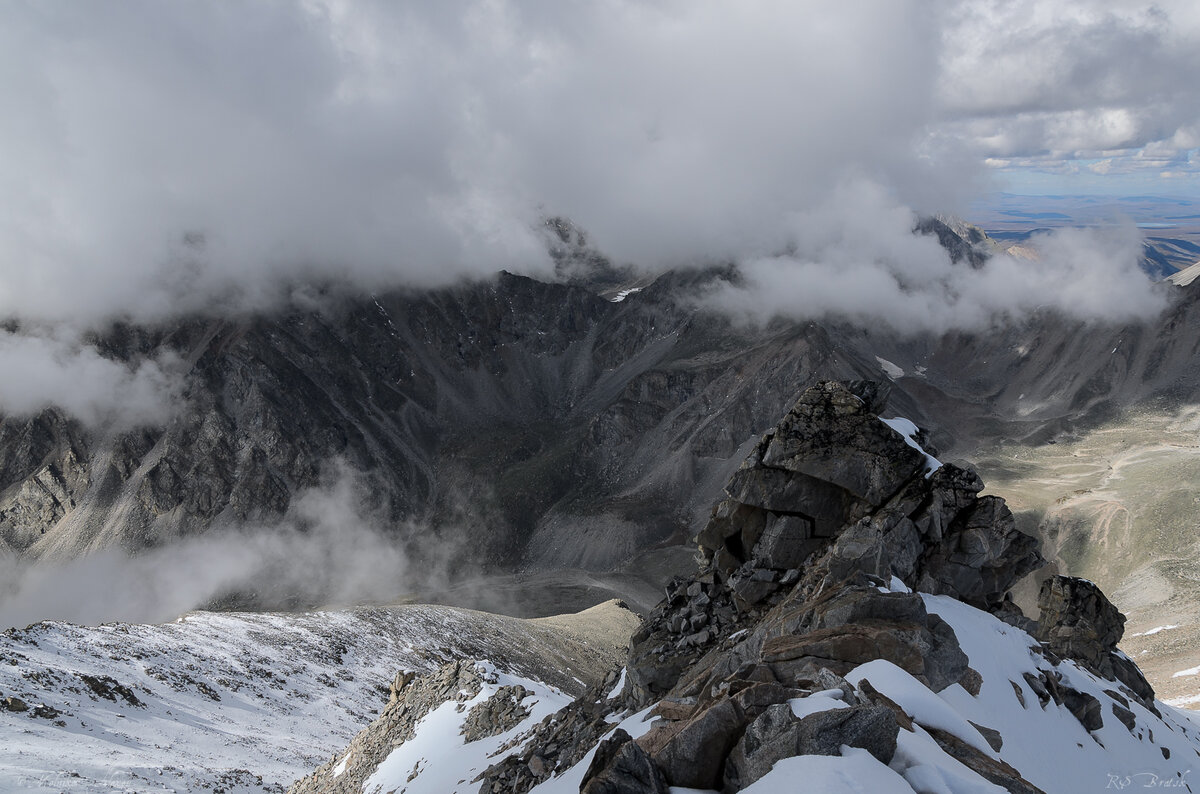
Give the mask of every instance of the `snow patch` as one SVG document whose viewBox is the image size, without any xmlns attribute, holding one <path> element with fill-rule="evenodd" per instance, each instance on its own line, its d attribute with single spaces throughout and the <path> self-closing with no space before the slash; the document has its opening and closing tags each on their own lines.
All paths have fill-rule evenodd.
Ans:
<svg viewBox="0 0 1200 794">
<path fill-rule="evenodd" d="M 1168 625 L 1158 626 L 1150 629 L 1144 632 L 1135 633 L 1127 636 L 1132 637 L 1152 636 L 1161 632 L 1178 628 L 1181 626 L 1174 624 L 1170 624 Z"/>
<path fill-rule="evenodd" d="M 814 693 L 802 698 L 795 698 L 787 701 L 795 717 L 801 718 L 814 714 L 840 708 L 848 708 L 847 704 L 842 699 L 844 694 L 839 690 L 829 690 L 821 692 Z"/>
<path fill-rule="evenodd" d="M 1200 702 L 1200 694 L 1197 694 L 1165 700 L 1164 702 L 1173 707 L 1187 707 Z"/>
<path fill-rule="evenodd" d="M 627 668 L 622 666 L 617 682 L 607 696 L 606 699 L 610 700 L 618 696 L 624 688 L 626 677 Z"/>
<path fill-rule="evenodd" d="M 913 790 L 903 777 L 876 759 L 867 750 L 842 746 L 842 756 L 798 756 L 778 761 L 769 773 L 743 790 L 744 794 L 790 794 L 799 790 L 798 785 L 802 780 L 803 790 L 831 794 L 913 794 Z"/>
<path fill-rule="evenodd" d="M 594 747 L 583 756 L 579 762 L 560 775 L 549 779 L 532 788 L 528 794 L 578 794 L 584 776 L 594 757 L 596 748 Z M 647 733 L 659 719 L 650 717 L 650 711 L 659 704 L 656 703 L 624 719 L 615 727 L 627 732 L 635 740 Z"/>
<path fill-rule="evenodd" d="M 902 417 L 897 417 L 890 419 L 880 418 L 880 421 L 901 435 L 909 446 L 922 453 L 926 460 L 926 477 L 931 476 L 933 472 L 942 466 L 942 462 L 925 451 L 923 447 L 917 442 L 916 437 L 920 430 L 912 421 Z"/>
<path fill-rule="evenodd" d="M 480 784 L 470 782 L 498 759 L 504 745 L 571 702 L 571 697 L 540 682 L 499 672 L 493 665 L 483 663 L 484 673 L 489 680 L 474 697 L 464 701 L 447 701 L 423 717 L 414 728 L 414 736 L 394 749 L 363 784 L 363 791 L 405 790 L 407 794 L 475 794 Z M 521 685 L 532 693 L 523 702 L 530 714 L 514 727 L 497 735 L 466 743 L 462 734 L 463 725 L 471 709 L 494 695 L 501 686 Z"/>
<path fill-rule="evenodd" d="M 879 356 L 875 356 L 876 360 L 879 364 L 883 372 L 890 378 L 895 379 L 903 377 L 906 374 L 904 370 L 892 362 Z"/>
<path fill-rule="evenodd" d="M 1000 751 L 987 753 L 1013 766 L 1029 781 L 1046 792 L 1088 794 L 1110 788 L 1111 776 L 1153 775 L 1160 781 L 1175 781 L 1187 776 L 1195 761 L 1200 735 L 1185 713 L 1159 701 L 1160 719 L 1132 699 L 1128 706 L 1136 720 L 1133 734 L 1115 717 L 1112 708 L 1114 701 L 1104 690 L 1114 688 L 1113 682 L 1101 679 L 1068 660 L 1052 665 L 1032 649 L 1038 644 L 1030 635 L 950 597 L 921 594 L 927 610 L 948 622 L 973 667 L 983 680 L 977 697 L 956 684 L 932 696 L 952 708 L 958 717 L 998 731 L 1004 741 Z M 1067 708 L 1051 701 L 1043 708 L 1024 680 L 1023 674 L 1061 676 L 1061 684 L 1096 698 L 1100 702 L 1104 726 L 1089 734 Z M 1021 690 L 1025 706 L 1017 699 L 1013 686 Z M 933 705 L 926 697 L 920 706 Z"/>
<path fill-rule="evenodd" d="M 52 621 L 0 633 L 0 692 L 34 703 L 43 702 L 60 713 L 54 720 L 0 710 L 0 792 L 48 789 L 72 792 L 151 790 L 253 792 L 283 788 L 329 760 L 333 748 L 344 747 L 387 703 L 386 685 L 400 668 L 422 673 L 434 671 L 448 655 L 469 655 L 464 648 L 524 641 L 496 636 L 494 625 L 464 611 L 440 607 L 410 606 L 291 614 L 194 612 L 164 625 L 108 624 L 91 628 Z M 569 699 L 538 683 L 539 716 Z M 97 693 L 106 687 L 114 700 Z"/>
<path fill-rule="evenodd" d="M 895 702 L 915 721 L 924 727 L 933 728 L 953 734 L 986 755 L 995 758 L 995 753 L 980 733 L 952 707 L 909 673 L 888 660 L 878 659 L 859 666 L 846 675 L 846 680 L 858 687 L 863 680 L 868 680 L 875 689 Z"/>
</svg>

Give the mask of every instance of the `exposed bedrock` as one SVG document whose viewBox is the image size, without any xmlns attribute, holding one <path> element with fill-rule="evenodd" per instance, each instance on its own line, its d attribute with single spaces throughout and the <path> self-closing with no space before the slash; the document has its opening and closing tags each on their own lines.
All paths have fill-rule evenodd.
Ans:
<svg viewBox="0 0 1200 794">
<path fill-rule="evenodd" d="M 765 776 L 779 760 L 798 755 L 841 755 L 847 747 L 862 750 L 884 764 L 892 763 L 904 734 L 920 728 L 954 763 L 1011 792 L 1034 794 L 1040 790 L 995 753 L 1014 738 L 982 723 L 953 731 L 882 693 L 899 691 L 855 672 L 868 663 L 922 691 L 941 692 L 956 685 L 978 698 L 985 684 L 948 620 L 934 613 L 927 594 L 953 598 L 1038 634 L 1028 647 L 1042 655 L 1035 672 L 1014 670 L 1010 682 L 1021 709 L 1063 710 L 1089 732 L 1102 729 L 1110 716 L 1141 736 L 1132 698 L 1153 706 L 1153 696 L 1121 668 L 1123 658 L 1115 649 L 1123 619 L 1097 589 L 1082 580 L 1051 579 L 1043 591 L 1041 626 L 1023 615 L 1006 595 L 1013 584 L 1042 563 L 1037 542 L 1017 531 L 1002 499 L 979 495 L 983 484 L 967 466 L 938 463 L 920 443 L 922 434 L 903 422 L 879 420 L 884 394 L 871 384 L 823 382 L 807 390 L 780 424 L 755 445 L 698 536 L 698 570 L 667 585 L 665 597 L 632 636 L 626 666 L 524 735 L 521 744 L 476 777 L 480 793 L 524 792 L 581 762 L 591 748 L 598 748 L 580 783 L 582 791 L 632 794 L 681 787 L 737 792 Z M 1115 683 L 1104 694 L 1108 707 L 1062 668 L 1067 657 Z M 616 722 L 646 708 L 657 720 L 636 739 L 614 729 Z M 502 700 L 486 713 L 509 714 L 511 700 Z"/>
</svg>

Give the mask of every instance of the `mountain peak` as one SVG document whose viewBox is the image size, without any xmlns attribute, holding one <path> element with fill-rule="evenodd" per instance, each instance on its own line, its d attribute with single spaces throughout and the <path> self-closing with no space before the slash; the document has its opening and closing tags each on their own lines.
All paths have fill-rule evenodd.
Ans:
<svg viewBox="0 0 1200 794">
<path fill-rule="evenodd" d="M 700 551 L 696 573 L 669 583 L 665 597 L 634 634 L 626 667 L 538 724 L 528 720 L 513 725 L 504 758 L 453 791 L 661 794 L 672 788 L 767 794 L 793 790 L 797 779 L 818 791 L 1094 791 L 1128 767 L 1182 786 L 1200 735 L 1182 712 L 1157 702 L 1137 667 L 1116 650 L 1124 619 L 1092 582 L 1055 576 L 1043 585 L 1038 622 L 1023 616 L 1007 594 L 1013 584 L 1043 563 L 1036 540 L 1019 532 L 1001 498 L 979 495 L 984 485 L 971 469 L 935 460 L 919 443 L 920 431 L 905 419 L 880 420 L 887 395 L 867 383 L 821 382 L 806 391 L 775 428 L 764 435 L 732 478 L 697 539 Z M 369 784 L 431 792 L 410 749 L 404 778 L 395 764 L 373 768 Z M 304 792 L 339 791 L 336 770 L 356 761 L 350 751 L 304 783 Z M 469 748 L 469 717 L 451 718 L 448 712 L 427 729 Z M 452 750 L 437 753 L 442 766 L 454 764 Z M 431 747 L 417 725 L 418 747 Z"/>
</svg>

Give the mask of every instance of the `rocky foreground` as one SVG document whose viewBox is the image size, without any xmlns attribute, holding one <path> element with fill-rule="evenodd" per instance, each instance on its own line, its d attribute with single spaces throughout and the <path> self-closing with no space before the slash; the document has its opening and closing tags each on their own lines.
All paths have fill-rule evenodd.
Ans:
<svg viewBox="0 0 1200 794">
<path fill-rule="evenodd" d="M 1062 792 L 1153 786 L 1191 791 L 1191 771 L 1200 761 L 1200 733 L 1190 714 L 1161 704 L 1135 664 L 1117 649 L 1125 620 L 1094 583 L 1054 576 L 1042 585 L 1037 621 L 1024 615 L 1008 595 L 1014 583 L 1044 564 L 1035 539 L 1018 531 L 1002 498 L 980 495 L 984 485 L 972 470 L 932 458 L 919 430 L 905 419 L 879 420 L 887 398 L 874 383 L 825 383 L 809 389 L 776 428 L 764 436 L 734 477 L 699 535 L 700 567 L 689 579 L 672 581 L 664 599 L 633 635 L 625 667 L 554 713 L 545 713 L 552 691 L 535 681 L 519 680 L 490 665 L 459 659 L 426 676 L 396 675 L 388 707 L 344 752 L 293 787 L 294 792 L 390 791 L 573 792 L 616 794 L 677 791 Z"/>
</svg>

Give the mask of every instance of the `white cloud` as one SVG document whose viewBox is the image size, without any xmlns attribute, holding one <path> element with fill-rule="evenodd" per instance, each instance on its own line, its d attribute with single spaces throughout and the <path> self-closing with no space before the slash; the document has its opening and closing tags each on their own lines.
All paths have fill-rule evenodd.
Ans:
<svg viewBox="0 0 1200 794">
<path fill-rule="evenodd" d="M 0 554 L 0 629 L 50 618 L 90 624 L 108 621 L 160 622 L 232 594 L 256 596 L 265 608 L 388 601 L 410 592 L 435 590 L 448 582 L 448 566 L 457 548 L 453 543 L 426 543 L 418 559 L 409 558 L 413 540 L 431 534 L 429 528 L 400 527 L 372 510 L 369 486 L 361 475 L 336 460 L 329 466 L 324 484 L 296 494 L 284 519 L 270 525 L 218 526 L 205 533 L 130 556 L 117 549 L 108 549 L 66 563 L 37 563 Z"/>
<path fill-rule="evenodd" d="M 144 319 L 198 307 L 256 305 L 273 299 L 286 279 L 343 278 L 364 286 L 441 283 L 502 268 L 544 274 L 549 263 L 532 228 L 544 213 L 568 215 L 617 258 L 655 265 L 772 249 L 789 213 L 811 207 L 850 169 L 873 174 L 911 201 L 934 208 L 956 194 L 960 176 L 936 178 L 936 165 L 914 151 L 929 118 L 937 69 L 938 32 L 926 3 L 909 0 L 818 7 L 779 0 L 576 4 L 481 1 L 437 3 L 258 3 L 244 7 L 145 2 L 108 7 L 57 2 L 4 7 L 0 32 L 0 85 L 6 104 L 0 131 L 0 315 L 88 321 L 118 313 Z"/>
<path fill-rule="evenodd" d="M 169 418 L 182 390 L 179 361 L 165 354 L 158 359 L 127 365 L 102 356 L 96 348 L 69 337 L 0 332 L 0 371 L 6 374 L 0 381 L 0 415 L 31 415 L 53 405 L 89 425 L 121 430 L 137 426 L 158 426 Z"/>
<path fill-rule="evenodd" d="M 1121 149 L 1131 156 L 1143 147 L 1166 141 L 1193 148 L 1188 133 L 1200 119 L 1200 85 L 1193 77 L 1200 69 L 1200 15 L 1188 0 L 1169 0 L 1152 5 L 1132 0 L 1104 0 L 1044 2 L 1037 0 L 967 0 L 949 4 L 938 94 L 945 116 L 944 133 L 974 142 L 985 156 L 1018 158 L 1046 154 L 1058 159 L 1082 156 L 1085 151 Z"/>
<path fill-rule="evenodd" d="M 0 261 L 0 315 L 89 325 L 113 316 L 160 319 L 182 311 L 256 307 L 275 300 L 299 280 L 344 280 L 363 288 L 440 284 L 501 269 L 544 275 L 550 265 L 534 227 L 543 214 L 567 214 L 613 256 L 649 267 L 723 258 L 757 258 L 779 250 L 794 237 L 793 218 L 818 214 L 828 195 L 849 179 L 870 179 L 900 203 L 924 211 L 961 211 L 991 165 L 1053 169 L 1087 151 L 1114 149 L 1114 174 L 1134 166 L 1175 172 L 1195 167 L 1183 156 L 1170 166 L 1131 159 L 1137 147 L 1194 145 L 1200 119 L 1198 13 L 1182 0 L 1149 9 L 1138 3 L 876 0 L 835 5 L 779 0 L 567 3 L 488 0 L 219 4 L 136 1 L 112 6 L 49 0 L 0 8 Z"/>
<path fill-rule="evenodd" d="M 1073 318 L 1124 321 L 1153 314 L 1163 308 L 1165 297 L 1138 269 L 1142 238 L 1133 224 L 1097 229 L 1064 229 L 1031 238 L 1030 244 L 1038 253 L 1036 260 L 997 254 L 976 270 L 965 262 L 953 263 L 933 236 L 913 237 L 914 216 L 876 185 L 861 181 L 842 184 L 824 208 L 794 217 L 795 244 L 789 253 L 745 261 L 740 284 L 724 284 L 706 296 L 707 302 L 753 322 L 774 317 L 846 319 L 873 327 L 888 326 L 905 333 L 985 328 L 1002 319 L 1023 320 L 1039 310 L 1053 309 Z"/>
</svg>

